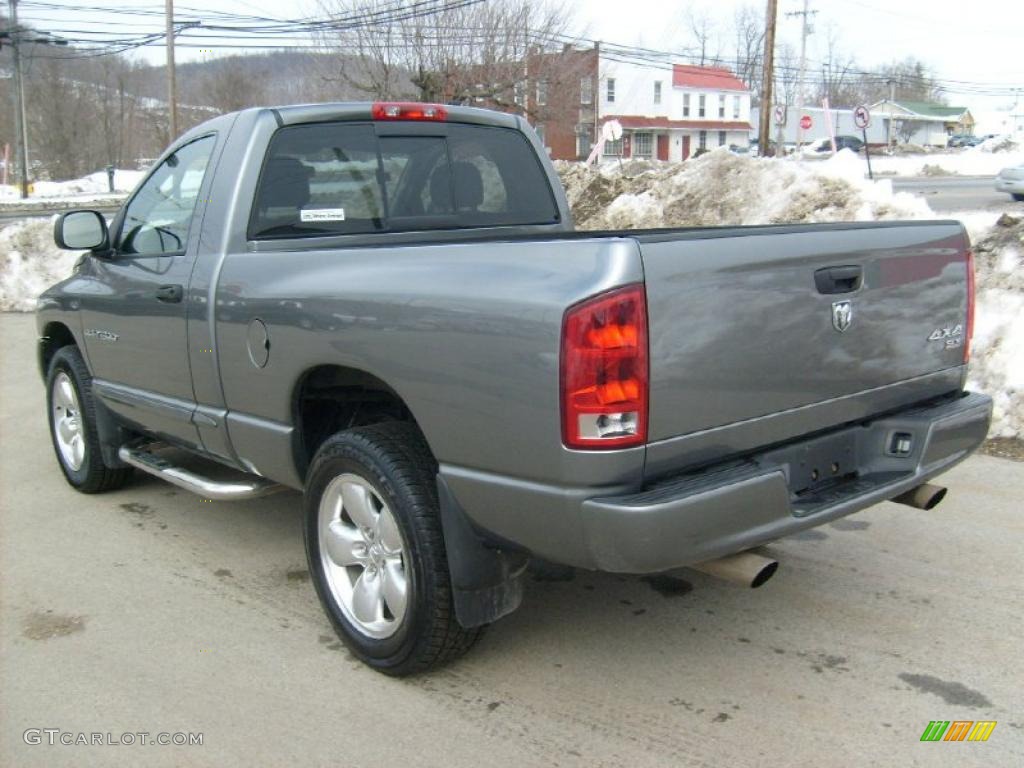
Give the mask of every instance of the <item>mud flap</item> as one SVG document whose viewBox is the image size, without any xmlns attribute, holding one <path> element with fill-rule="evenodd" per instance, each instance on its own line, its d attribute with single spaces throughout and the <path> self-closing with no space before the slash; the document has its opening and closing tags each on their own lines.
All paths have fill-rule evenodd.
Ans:
<svg viewBox="0 0 1024 768">
<path fill-rule="evenodd" d="M 523 552 L 489 546 L 480 537 L 443 479 L 439 476 L 437 481 L 442 525 L 451 579 L 457 621 L 466 629 L 490 623 L 514 611 L 521 603 L 523 592 L 523 578 L 530 557 Z"/>
</svg>

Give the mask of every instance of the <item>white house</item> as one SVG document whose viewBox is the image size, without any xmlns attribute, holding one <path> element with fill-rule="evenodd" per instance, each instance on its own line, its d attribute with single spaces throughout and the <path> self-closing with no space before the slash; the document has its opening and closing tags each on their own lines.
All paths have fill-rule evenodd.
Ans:
<svg viewBox="0 0 1024 768">
<path fill-rule="evenodd" d="M 956 134 L 974 134 L 975 120 L 966 106 L 949 106 L 927 102 L 900 100 L 892 102 L 885 100 L 871 105 L 870 110 L 873 117 L 877 117 L 881 125 L 888 131 L 890 121 L 893 121 L 892 132 L 894 143 L 909 143 L 945 147 L 949 136 Z"/>
<path fill-rule="evenodd" d="M 634 63 L 611 59 L 601 50 L 598 80 L 598 123 L 617 120 L 623 126 L 623 139 L 605 142 L 603 153 L 605 159 L 618 156 L 673 161 L 681 161 L 693 156 L 700 149 L 708 150 L 721 146 L 748 146 L 750 133 L 750 90 L 728 69 L 663 63 Z"/>
</svg>

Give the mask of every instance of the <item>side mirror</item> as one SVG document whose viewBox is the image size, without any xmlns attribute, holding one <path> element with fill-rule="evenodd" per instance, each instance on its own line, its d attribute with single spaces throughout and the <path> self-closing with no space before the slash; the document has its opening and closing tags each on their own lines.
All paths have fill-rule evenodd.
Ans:
<svg viewBox="0 0 1024 768">
<path fill-rule="evenodd" d="M 54 241 L 59 248 L 71 250 L 105 250 L 109 248 L 109 234 L 105 218 L 99 212 L 88 210 L 79 210 L 61 214 L 57 219 L 54 226 Z"/>
</svg>

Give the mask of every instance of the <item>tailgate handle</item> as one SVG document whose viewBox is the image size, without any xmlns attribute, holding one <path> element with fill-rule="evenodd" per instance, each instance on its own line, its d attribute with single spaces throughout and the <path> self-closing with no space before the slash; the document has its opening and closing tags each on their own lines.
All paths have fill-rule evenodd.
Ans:
<svg viewBox="0 0 1024 768">
<path fill-rule="evenodd" d="M 819 292 L 823 294 L 838 294 L 856 291 L 861 287 L 862 277 L 862 267 L 855 265 L 829 267 L 815 271 L 815 283 Z"/>
</svg>

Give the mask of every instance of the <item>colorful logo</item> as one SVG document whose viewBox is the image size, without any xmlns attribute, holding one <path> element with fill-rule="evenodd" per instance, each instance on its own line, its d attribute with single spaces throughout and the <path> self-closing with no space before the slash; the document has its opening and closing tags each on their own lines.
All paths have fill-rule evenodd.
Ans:
<svg viewBox="0 0 1024 768">
<path fill-rule="evenodd" d="M 919 741 L 987 741 L 997 724 L 997 721 L 930 721 Z"/>
</svg>

